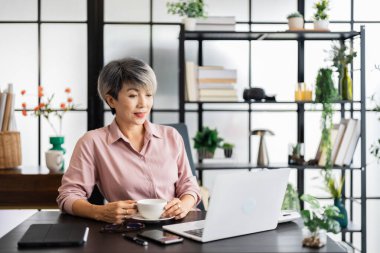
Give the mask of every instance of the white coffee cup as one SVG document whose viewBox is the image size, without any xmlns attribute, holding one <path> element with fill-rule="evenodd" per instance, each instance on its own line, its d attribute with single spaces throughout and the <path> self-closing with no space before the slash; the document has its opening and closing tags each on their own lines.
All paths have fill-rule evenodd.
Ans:
<svg viewBox="0 0 380 253">
<path fill-rule="evenodd" d="M 64 160 L 63 153 L 62 151 L 54 150 L 50 150 L 45 152 L 46 165 L 50 171 L 55 172 L 59 171 L 62 167 Z"/>
<path fill-rule="evenodd" d="M 137 201 L 137 208 L 139 213 L 146 219 L 159 219 L 163 212 L 164 212 L 164 208 L 167 203 L 167 201 L 163 199 L 145 199 Z"/>
</svg>

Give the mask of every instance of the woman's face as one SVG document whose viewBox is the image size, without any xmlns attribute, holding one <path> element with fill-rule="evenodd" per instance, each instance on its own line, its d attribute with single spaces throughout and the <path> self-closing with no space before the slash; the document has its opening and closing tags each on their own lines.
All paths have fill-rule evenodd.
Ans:
<svg viewBox="0 0 380 253">
<path fill-rule="evenodd" d="M 153 93 L 142 88 L 138 88 L 128 85 L 123 85 L 123 87 L 119 92 L 117 100 L 108 95 L 107 101 L 111 107 L 115 108 L 116 112 L 116 116 L 118 120 L 124 122 L 122 123 L 137 125 L 141 125 L 144 123 L 150 112 L 153 104 Z"/>
</svg>

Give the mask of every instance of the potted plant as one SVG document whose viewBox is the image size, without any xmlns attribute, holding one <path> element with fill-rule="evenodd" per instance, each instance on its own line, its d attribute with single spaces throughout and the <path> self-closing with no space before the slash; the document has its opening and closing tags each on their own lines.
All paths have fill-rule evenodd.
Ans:
<svg viewBox="0 0 380 253">
<path fill-rule="evenodd" d="M 340 217 L 336 218 L 336 219 L 339 223 L 341 228 L 347 228 L 348 222 L 347 211 L 342 201 L 342 191 L 344 184 L 344 177 L 343 177 L 338 181 L 335 180 L 334 177 L 330 176 L 327 182 L 327 188 L 329 193 L 330 193 L 334 200 L 334 205 L 338 208 L 341 215 Z"/>
<path fill-rule="evenodd" d="M 288 22 L 289 30 L 302 30 L 304 26 L 304 22 L 303 15 L 297 11 L 292 13 L 287 16 Z"/>
<path fill-rule="evenodd" d="M 370 149 L 370 153 L 376 158 L 378 163 L 380 163 L 380 138 L 379 138 L 371 145 Z M 373 110 L 373 111 L 378 112 L 380 112 L 380 104 L 375 103 L 377 104 Z M 370 97 L 373 102 L 375 102 L 375 95 L 374 95 Z M 380 66 L 377 66 L 376 69 L 380 70 Z M 380 118 L 377 119 L 380 120 Z"/>
<path fill-rule="evenodd" d="M 310 210 L 302 210 L 301 215 L 304 223 L 303 236 L 303 245 L 307 247 L 314 248 L 318 248 L 323 247 L 326 243 L 327 237 L 326 233 L 329 232 L 335 233 L 339 233 L 341 229 L 339 223 L 335 219 L 340 216 L 339 209 L 332 205 L 325 206 L 321 206 L 318 200 L 314 197 L 310 195 L 302 195 L 300 199 L 309 204 Z"/>
<path fill-rule="evenodd" d="M 203 0 L 186 0 L 188 1 L 173 2 L 169 2 L 167 3 L 168 13 L 171 14 L 177 14 L 182 17 L 184 17 L 183 22 L 185 26 L 185 30 L 189 30 L 191 31 L 195 30 L 196 22 L 196 18 L 203 17 L 205 17 L 204 3 Z"/>
<path fill-rule="evenodd" d="M 234 145 L 234 144 L 226 142 L 224 142 L 222 146 L 222 147 L 224 151 L 224 156 L 227 158 L 231 158 L 232 156 Z"/>
<path fill-rule="evenodd" d="M 331 51 L 331 59 L 333 63 L 333 67 L 337 69 L 339 81 L 339 92 L 341 99 L 346 100 L 352 100 L 352 80 L 349 74 L 347 65 L 352 63 L 353 60 L 357 55 L 356 51 L 355 53 L 352 48 L 347 53 L 348 49 L 343 40 L 338 44 L 333 44 Z"/>
<path fill-rule="evenodd" d="M 305 163 L 304 156 L 304 144 L 302 143 L 298 143 L 296 144 L 289 144 L 288 164 L 291 165 L 302 165 Z"/>
<path fill-rule="evenodd" d="M 314 28 L 315 30 L 328 31 L 329 21 L 328 19 L 329 17 L 327 13 L 327 12 L 329 9 L 329 0 L 320 0 L 316 2 L 313 7 L 316 11 L 313 17 L 314 17 Z"/>
<path fill-rule="evenodd" d="M 197 132 L 195 137 L 193 138 L 194 142 L 194 148 L 198 151 L 198 155 L 199 159 L 209 158 L 213 158 L 216 148 L 220 147 L 223 140 L 223 139 L 219 137 L 217 129 L 211 129 L 208 127 L 203 127 L 202 130 Z"/>
</svg>

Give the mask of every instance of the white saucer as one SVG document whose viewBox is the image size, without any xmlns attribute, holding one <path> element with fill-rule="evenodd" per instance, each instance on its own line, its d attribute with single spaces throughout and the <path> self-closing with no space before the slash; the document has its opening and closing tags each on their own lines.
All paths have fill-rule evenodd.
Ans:
<svg viewBox="0 0 380 253">
<path fill-rule="evenodd" d="M 174 217 L 175 216 L 171 217 L 167 217 L 156 219 L 147 219 L 140 215 L 141 214 L 137 214 L 131 217 L 131 218 L 135 220 L 150 222 L 157 222 L 173 219 Z"/>
</svg>

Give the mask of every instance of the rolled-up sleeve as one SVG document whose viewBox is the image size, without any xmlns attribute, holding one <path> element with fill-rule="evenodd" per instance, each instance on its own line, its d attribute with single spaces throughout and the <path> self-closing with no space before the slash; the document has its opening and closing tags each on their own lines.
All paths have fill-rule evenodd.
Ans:
<svg viewBox="0 0 380 253">
<path fill-rule="evenodd" d="M 178 180 L 176 184 L 176 196 L 180 198 L 187 194 L 192 195 L 196 201 L 197 205 L 201 200 L 200 189 L 196 177 L 192 173 L 184 145 L 183 140 L 179 133 L 177 131 L 176 138 L 176 142 L 178 145 L 177 147 L 179 152 L 177 161 L 178 169 Z"/>
<path fill-rule="evenodd" d="M 58 190 L 59 194 L 57 198 L 57 202 L 60 209 L 61 210 L 68 213 L 73 214 L 72 206 L 75 201 L 79 199 L 88 199 L 93 191 L 94 186 L 96 182 L 94 153 L 93 146 L 92 138 L 87 134 L 78 141 L 74 149 L 70 162 L 69 166 L 67 170 L 63 176 L 61 185 Z"/>
</svg>

